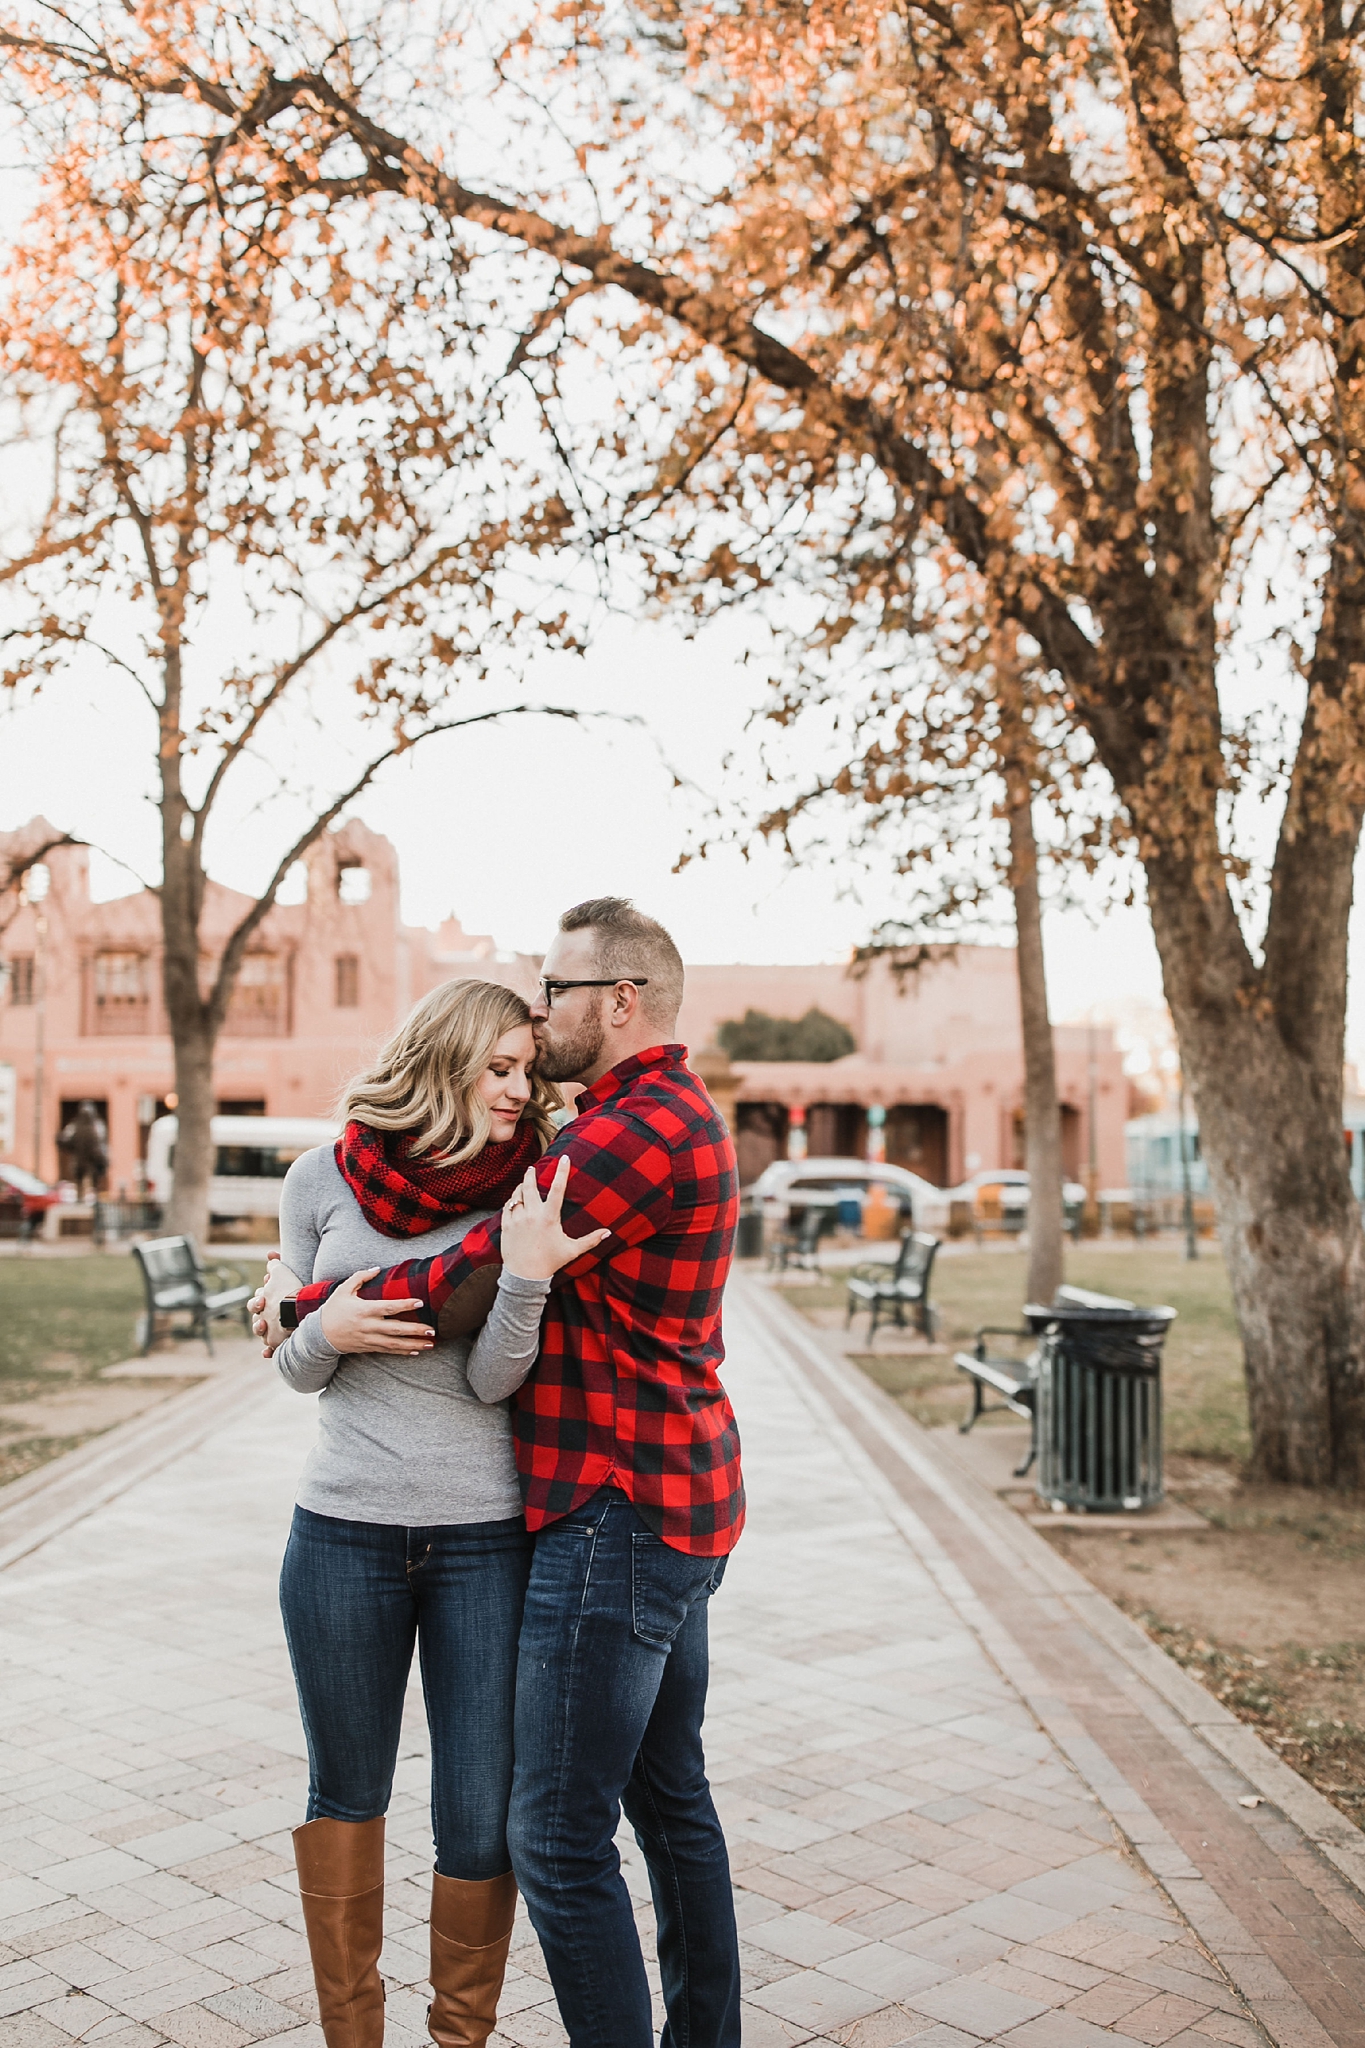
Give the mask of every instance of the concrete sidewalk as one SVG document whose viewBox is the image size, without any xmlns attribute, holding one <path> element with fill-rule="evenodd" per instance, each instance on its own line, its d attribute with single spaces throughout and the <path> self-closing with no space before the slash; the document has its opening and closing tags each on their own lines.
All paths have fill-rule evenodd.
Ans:
<svg viewBox="0 0 1365 2048">
<path fill-rule="evenodd" d="M 730 1383 L 745 1439 L 752 1520 L 713 1608 L 714 1676 L 707 1746 L 731 1846 L 746 1949 L 746 2046 L 835 2041 L 852 2048 L 964 2048 L 983 2039 L 1036 2048 L 1142 2043 L 1365 2047 L 1365 1907 L 1353 1881 L 1360 1837 L 1274 1776 L 1279 1766 L 1020 1524 L 751 1279 L 736 1281 L 729 1309 Z M 7 2048 L 57 2048 L 75 2038 L 135 2048 L 233 2048 L 255 2040 L 318 2048 L 287 1833 L 300 1817 L 307 1773 L 273 1591 L 296 1475 L 313 1429 L 312 1407 L 251 1366 L 258 1386 L 173 1455 L 62 1529 L 0 1573 L 0 1630 L 9 1667 L 0 1692 L 0 2038 Z M 423 2038 L 424 1904 L 430 1860 L 421 1698 L 412 1694 L 390 1831 L 389 2039 L 402 2048 Z M 563 2042 L 536 1942 L 522 1925 L 496 2042 L 530 2048 Z M 638 1855 L 623 1844 L 646 1940 L 650 1921 Z"/>
</svg>

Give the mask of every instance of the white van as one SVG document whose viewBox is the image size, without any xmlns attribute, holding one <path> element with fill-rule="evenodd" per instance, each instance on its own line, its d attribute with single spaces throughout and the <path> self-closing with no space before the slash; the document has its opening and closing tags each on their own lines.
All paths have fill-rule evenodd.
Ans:
<svg viewBox="0 0 1365 2048">
<path fill-rule="evenodd" d="M 334 1142 L 342 1130 L 339 1123 L 324 1119 L 247 1116 L 214 1116 L 210 1124 L 215 1157 L 209 1187 L 209 1211 L 215 1218 L 278 1217 L 280 1185 L 289 1166 L 304 1152 Z M 146 1167 L 150 1198 L 163 1205 L 170 1199 L 178 1118 L 167 1114 L 150 1126 Z"/>
</svg>

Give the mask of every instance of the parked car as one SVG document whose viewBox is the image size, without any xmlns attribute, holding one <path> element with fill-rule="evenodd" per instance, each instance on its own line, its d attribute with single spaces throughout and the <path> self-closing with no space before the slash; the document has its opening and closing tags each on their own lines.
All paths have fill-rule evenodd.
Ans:
<svg viewBox="0 0 1365 2048">
<path fill-rule="evenodd" d="M 944 1200 L 974 1204 L 978 1193 L 984 1187 L 999 1187 L 1002 1209 L 1026 1209 L 1028 1200 L 1029 1176 L 1025 1169 L 980 1169 L 962 1183 L 946 1191 Z M 1063 1206 L 1085 1205 L 1086 1193 L 1084 1186 L 1078 1182 L 1066 1181 L 1063 1186 Z"/>
<path fill-rule="evenodd" d="M 323 1119 L 238 1116 L 216 1116 L 210 1121 L 214 1160 L 209 1187 L 209 1211 L 214 1218 L 277 1217 L 279 1208 L 280 1185 L 289 1166 L 304 1152 L 333 1142 L 341 1131 L 338 1123 Z M 153 1200 L 163 1205 L 170 1199 L 178 1118 L 171 1114 L 157 1120 L 150 1128 L 146 1167 L 148 1187 Z"/>
<path fill-rule="evenodd" d="M 809 1206 L 836 1207 L 841 1194 L 863 1199 L 874 1182 L 883 1188 L 904 1219 L 921 1229 L 945 1228 L 948 1218 L 947 1199 L 943 1191 L 909 1170 L 883 1162 L 840 1158 L 810 1158 L 803 1160 L 778 1160 L 769 1165 L 753 1184 L 748 1194 L 773 1224 L 780 1225 L 794 1213 Z"/>
<path fill-rule="evenodd" d="M 45 1211 L 61 1202 L 63 1197 L 59 1189 L 52 1187 L 30 1172 L 12 1164 L 0 1163 L 0 1236 L 13 1237 L 36 1235 L 41 1228 Z"/>
</svg>

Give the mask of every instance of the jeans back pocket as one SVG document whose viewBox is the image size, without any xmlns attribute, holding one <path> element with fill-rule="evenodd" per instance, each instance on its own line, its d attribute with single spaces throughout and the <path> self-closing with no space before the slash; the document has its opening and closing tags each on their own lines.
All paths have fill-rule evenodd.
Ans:
<svg viewBox="0 0 1365 2048">
<path fill-rule="evenodd" d="M 647 1645 L 669 1649 L 695 1600 L 708 1596 L 720 1579 L 717 1559 L 692 1556 L 672 1548 L 649 1531 L 632 1534 L 632 1625 L 635 1636 Z"/>
</svg>

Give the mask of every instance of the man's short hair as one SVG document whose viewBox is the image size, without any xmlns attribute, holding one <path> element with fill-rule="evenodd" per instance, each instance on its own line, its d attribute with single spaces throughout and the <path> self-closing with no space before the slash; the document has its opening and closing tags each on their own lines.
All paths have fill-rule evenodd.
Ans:
<svg viewBox="0 0 1365 2048">
<path fill-rule="evenodd" d="M 684 966 L 678 950 L 666 928 L 637 909 L 629 899 L 607 896 L 579 903 L 564 912 L 558 924 L 562 933 L 591 930 L 595 936 L 594 960 L 598 975 L 626 978 L 639 975 L 647 977 L 648 985 L 640 991 L 641 1010 L 650 1021 L 669 1031 L 674 1028 L 684 993 Z"/>
</svg>

